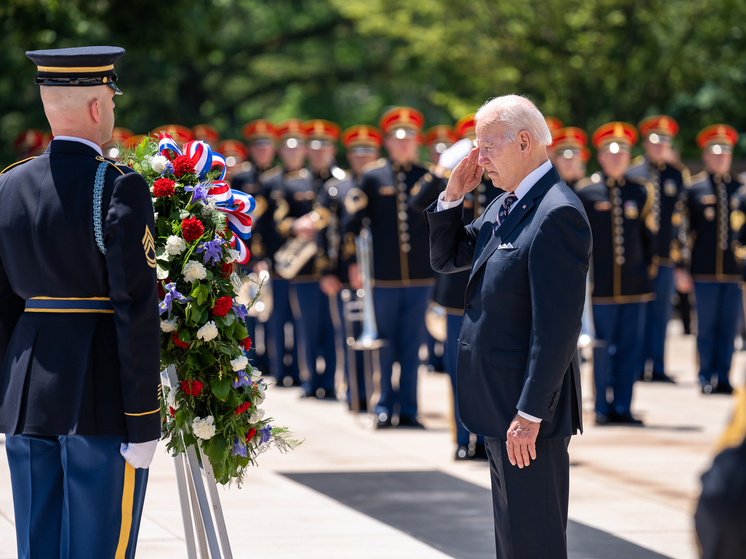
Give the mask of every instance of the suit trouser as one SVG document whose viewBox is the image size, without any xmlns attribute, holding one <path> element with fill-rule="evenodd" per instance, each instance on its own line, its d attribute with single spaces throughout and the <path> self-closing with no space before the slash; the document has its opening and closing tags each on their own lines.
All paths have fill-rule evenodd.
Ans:
<svg viewBox="0 0 746 559">
<path fill-rule="evenodd" d="M 446 371 L 450 377 L 453 395 L 454 414 L 456 433 L 456 443 L 459 445 L 468 445 L 470 441 L 470 433 L 463 425 L 460 419 L 458 407 L 457 373 L 458 340 L 460 333 L 461 325 L 463 318 L 462 314 L 449 314 L 447 316 L 447 337 L 444 343 L 444 363 Z M 477 443 L 483 443 L 484 439 L 481 435 L 477 437 Z"/>
<path fill-rule="evenodd" d="M 340 294 L 337 294 L 337 301 L 338 321 L 341 326 L 341 330 L 338 335 L 341 339 L 341 343 L 344 361 L 344 372 L 347 385 L 347 391 L 346 396 L 348 403 L 352 401 L 350 374 L 350 353 L 345 335 L 346 331 L 344 320 L 344 303 Z M 364 368 L 364 356 L 362 351 L 353 351 L 355 362 L 355 367 L 357 383 L 357 397 L 359 401 L 365 401 L 367 405 L 369 395 L 366 391 Z M 362 326 L 360 322 L 353 322 L 352 327 L 353 338 L 357 341 L 362 331 Z"/>
<path fill-rule="evenodd" d="M 297 340 L 298 336 L 289 300 L 289 281 L 284 279 L 272 277 L 273 305 L 272 313 L 266 325 L 267 339 L 266 343 L 271 375 L 280 380 L 287 376 L 296 381 L 300 379 L 298 360 Z M 292 352 L 288 354 L 285 336 L 285 325 L 289 322 L 294 323 L 294 340 L 292 340 Z M 286 364 L 286 357 L 292 358 L 292 362 Z"/>
<path fill-rule="evenodd" d="M 314 392 L 321 387 L 328 394 L 332 394 L 335 389 L 335 378 L 337 361 L 335 335 L 335 328 L 331 315 L 331 299 L 320 290 L 318 281 L 290 283 L 290 290 L 291 302 L 294 308 L 295 322 L 299 327 L 299 348 L 298 353 L 301 360 L 301 373 L 302 385 L 305 390 Z M 317 373 L 316 361 L 318 356 L 322 356 L 325 361 L 325 371 L 321 374 Z"/>
<path fill-rule="evenodd" d="M 417 413 L 417 371 L 419 363 L 419 348 L 424 336 L 424 320 L 431 289 L 430 285 L 423 287 L 375 287 L 373 291 L 375 314 L 379 337 L 389 342 L 380 351 L 381 370 L 380 379 L 380 397 L 375 410 L 377 414 L 386 413 L 390 417 L 397 402 L 400 406 L 400 416 L 405 417 L 414 417 Z M 398 361 L 401 367 L 399 391 L 395 392 L 392 385 L 392 376 L 393 364 Z"/>
<path fill-rule="evenodd" d="M 595 412 L 606 415 L 612 411 L 621 415 L 630 414 L 634 382 L 639 364 L 645 315 L 645 303 L 624 303 L 622 304 L 593 304 L 593 312 L 596 341 L 594 352 Z M 610 386 L 613 391 L 613 396 L 609 402 L 607 390 Z"/>
<path fill-rule="evenodd" d="M 703 384 L 710 384 L 716 375 L 719 385 L 729 386 L 729 373 L 731 366 L 739 319 L 742 313 L 742 293 L 739 284 L 720 282 L 695 282 L 694 286 L 697 317 L 697 346 L 700 360 L 699 381 Z"/>
<path fill-rule="evenodd" d="M 642 377 L 647 359 L 653 361 L 653 376 L 660 376 L 665 374 L 664 361 L 665 345 L 667 326 L 671 316 L 673 305 L 671 299 L 674 292 L 674 268 L 669 266 L 659 266 L 657 276 L 653 282 L 653 287 L 656 297 L 653 301 L 646 303 L 645 320 L 645 329 L 643 339 L 643 352 L 640 367 L 638 371 L 638 377 Z"/>
<path fill-rule="evenodd" d="M 536 442 L 537 459 L 522 469 L 511 465 L 508 459 L 505 440 L 485 437 L 491 476 L 497 559 L 567 559 L 566 533 L 568 517 L 569 487 L 569 455 L 567 449 L 571 438 L 541 439 Z"/>
<path fill-rule="evenodd" d="M 148 469 L 135 469 L 124 460 L 120 453 L 120 444 L 126 440 L 122 437 L 42 436 L 15 435 L 6 437 L 6 447 L 10 469 L 15 513 L 18 552 L 21 559 L 134 558 L 148 475 Z"/>
</svg>

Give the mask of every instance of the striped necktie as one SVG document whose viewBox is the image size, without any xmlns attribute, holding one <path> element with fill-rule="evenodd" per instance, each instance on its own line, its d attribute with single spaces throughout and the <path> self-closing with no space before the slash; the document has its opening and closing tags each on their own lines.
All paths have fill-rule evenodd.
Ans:
<svg viewBox="0 0 746 559">
<path fill-rule="evenodd" d="M 509 212 L 510 208 L 514 202 L 519 198 L 513 193 L 509 193 L 503 202 L 498 211 L 497 217 L 492 231 L 492 235 L 494 236 L 498 228 L 505 219 Z"/>
</svg>

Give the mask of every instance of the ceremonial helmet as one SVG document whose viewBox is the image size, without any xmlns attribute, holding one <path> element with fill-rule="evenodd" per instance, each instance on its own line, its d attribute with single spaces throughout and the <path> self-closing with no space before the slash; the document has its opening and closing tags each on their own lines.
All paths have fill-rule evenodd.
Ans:
<svg viewBox="0 0 746 559">
<path fill-rule="evenodd" d="M 637 126 L 641 136 L 653 144 L 666 143 L 670 143 L 672 138 L 678 135 L 679 127 L 676 121 L 671 117 L 664 115 L 653 115 L 642 120 Z"/>
<path fill-rule="evenodd" d="M 370 150 L 376 150 L 380 148 L 383 140 L 381 132 L 377 128 L 367 125 L 356 125 L 345 130 L 341 139 L 343 145 L 348 151 L 355 152 L 361 152 L 370 153 Z"/>
<path fill-rule="evenodd" d="M 202 141 L 208 144 L 212 147 L 215 147 L 219 141 L 220 135 L 217 129 L 211 125 L 203 124 L 198 124 L 192 128 L 195 140 Z"/>
<path fill-rule="evenodd" d="M 422 114 L 415 109 L 408 107 L 396 107 L 385 112 L 382 116 L 379 122 L 379 127 L 385 135 L 394 135 L 398 138 L 415 137 L 419 140 L 422 127 L 424 123 L 424 118 Z"/>
<path fill-rule="evenodd" d="M 291 148 L 295 148 L 305 144 L 307 136 L 303 126 L 303 122 L 299 119 L 295 118 L 291 118 L 284 121 L 277 125 L 276 130 L 276 134 L 281 144 Z"/>
<path fill-rule="evenodd" d="M 637 143 L 638 137 L 637 131 L 632 125 L 625 122 L 617 121 L 613 121 L 605 124 L 596 129 L 592 136 L 592 142 L 594 147 L 598 150 L 607 150 L 613 153 L 617 153 L 623 150 L 628 151 Z"/>
<path fill-rule="evenodd" d="M 313 119 L 303 123 L 303 129 L 309 142 L 308 144 L 310 149 L 315 150 L 331 146 L 337 141 L 340 135 L 341 131 L 340 127 L 331 121 L 320 119 Z"/>
<path fill-rule="evenodd" d="M 270 143 L 274 144 L 277 139 L 277 131 L 275 125 L 270 121 L 263 119 L 258 119 L 249 122 L 242 127 L 242 135 L 246 142 L 250 145 L 257 143 Z"/>
<path fill-rule="evenodd" d="M 733 148 L 738 140 L 738 133 L 733 127 L 723 124 L 716 124 L 707 127 L 700 131 L 696 138 L 697 145 L 701 148 L 717 155 L 727 153 L 732 153 Z"/>
<path fill-rule="evenodd" d="M 432 152 L 439 154 L 459 140 L 459 138 L 453 128 L 447 125 L 436 125 L 427 130 L 425 134 L 424 141 L 427 148 Z"/>
<path fill-rule="evenodd" d="M 590 156 L 590 152 L 587 147 L 588 140 L 587 135 L 582 129 L 575 127 L 563 127 L 552 132 L 553 143 L 549 147 L 559 157 L 563 157 L 570 160 L 574 157 L 580 157 L 583 162 L 588 162 Z"/>
</svg>

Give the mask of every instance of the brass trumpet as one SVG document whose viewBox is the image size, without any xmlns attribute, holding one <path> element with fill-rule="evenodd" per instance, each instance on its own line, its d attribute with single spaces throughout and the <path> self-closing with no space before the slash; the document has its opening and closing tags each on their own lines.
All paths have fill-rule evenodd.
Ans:
<svg viewBox="0 0 746 559">
<path fill-rule="evenodd" d="M 273 298 L 270 278 L 270 274 L 266 269 L 257 274 L 253 272 L 249 274 L 244 282 L 240 292 L 236 299 L 241 304 L 247 305 L 249 316 L 257 318 L 259 322 L 266 323 L 270 318 L 273 308 Z"/>
</svg>

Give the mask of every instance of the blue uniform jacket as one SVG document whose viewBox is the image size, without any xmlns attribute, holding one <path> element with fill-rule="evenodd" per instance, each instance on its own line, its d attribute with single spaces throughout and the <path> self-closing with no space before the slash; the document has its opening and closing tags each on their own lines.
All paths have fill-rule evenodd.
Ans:
<svg viewBox="0 0 746 559">
<path fill-rule="evenodd" d="M 92 148 L 78 142 L 54 140 L 42 156 L 7 170 L 0 178 L 0 432 L 11 434 L 53 435 L 124 436 L 131 442 L 143 442 L 160 437 L 159 390 L 159 322 L 153 239 L 154 215 L 146 180 L 128 168 L 111 164 L 107 169 L 102 204 L 105 257 L 94 241 L 93 194 L 96 171 L 102 159 Z M 24 311 L 25 301 L 33 297 L 74 298 L 109 298 L 114 312 L 58 313 Z"/>
<path fill-rule="evenodd" d="M 590 227 L 581 203 L 552 167 L 529 191 L 509 213 L 494 237 L 490 234 L 504 195 L 496 198 L 481 217 L 464 227 L 462 207 L 436 212 L 436 203 L 426 210 L 426 216 L 430 239 L 432 267 L 439 272 L 449 273 L 472 269 L 465 297 L 465 311 L 459 339 L 457 375 L 459 412 L 462 422 L 471 432 L 505 440 L 508 428 L 518 409 L 542 419 L 538 437 L 542 439 L 569 437 L 582 428 L 580 371 L 577 356 L 577 340 L 580 332 L 592 240 Z"/>
<path fill-rule="evenodd" d="M 231 183 L 231 188 L 244 192 L 253 196 L 256 205 L 250 216 L 252 220 L 252 227 L 250 243 L 250 261 L 242 267 L 249 269 L 255 264 L 268 256 L 267 242 L 271 242 L 272 232 L 271 213 L 269 209 L 268 193 L 262 179 L 265 175 L 263 171 L 252 165 L 248 170 L 234 176 Z"/>
</svg>

